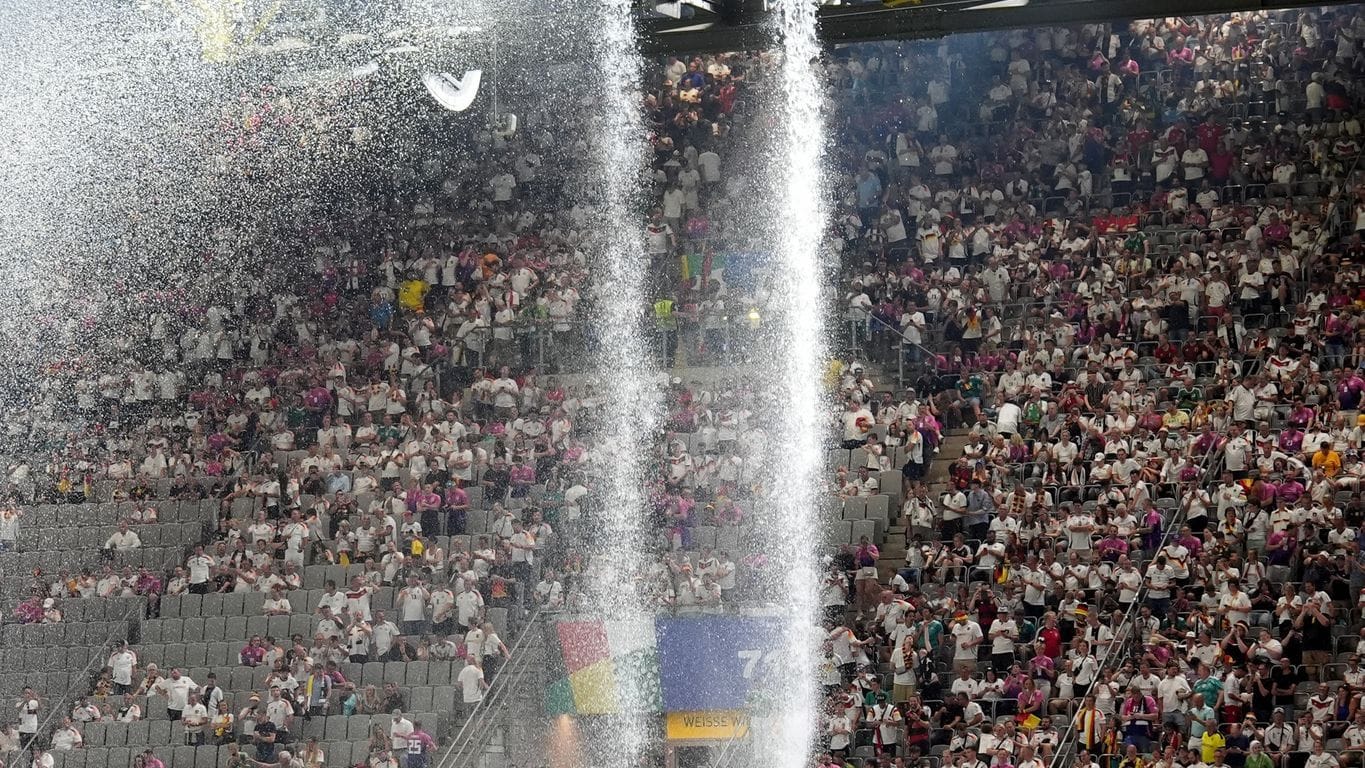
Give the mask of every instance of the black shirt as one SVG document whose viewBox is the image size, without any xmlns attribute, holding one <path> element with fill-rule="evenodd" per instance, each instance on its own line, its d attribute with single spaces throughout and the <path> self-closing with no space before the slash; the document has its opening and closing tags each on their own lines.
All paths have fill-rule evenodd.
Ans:
<svg viewBox="0 0 1365 768">
<path fill-rule="evenodd" d="M 1293 665 L 1288 668 L 1277 666 L 1271 673 L 1270 678 L 1273 686 L 1282 689 L 1296 685 L 1302 680 L 1302 676 Z M 1293 706 L 1295 697 L 1293 693 L 1273 693 L 1274 704 L 1278 706 Z"/>
<path fill-rule="evenodd" d="M 942 707 L 940 713 L 940 727 L 947 727 L 956 721 L 965 717 L 965 709 L 962 705 L 955 703 L 945 703 Z"/>
<path fill-rule="evenodd" d="M 263 718 L 256 723 L 254 734 L 257 740 L 264 742 L 272 742 L 277 733 L 275 725 L 267 719 Z"/>
<path fill-rule="evenodd" d="M 488 491 L 485 497 L 500 501 L 506 493 L 510 484 L 510 474 L 508 470 L 499 468 L 490 468 L 484 473 L 483 482 L 487 484 Z"/>
</svg>

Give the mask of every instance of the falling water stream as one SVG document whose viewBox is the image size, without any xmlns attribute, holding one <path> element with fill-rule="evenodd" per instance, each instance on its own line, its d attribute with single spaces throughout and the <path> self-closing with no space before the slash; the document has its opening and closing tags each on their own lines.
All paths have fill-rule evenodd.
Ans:
<svg viewBox="0 0 1365 768">
<path fill-rule="evenodd" d="M 597 532 L 588 596 L 593 610 L 602 618 L 608 646 L 619 659 L 654 643 L 654 609 L 635 592 L 636 577 L 644 571 L 651 547 L 645 478 L 651 440 L 655 438 L 661 413 L 656 400 L 655 369 L 638 321 L 642 307 L 650 305 L 645 279 L 648 262 L 643 240 L 641 182 L 647 158 L 640 89 L 643 65 L 638 49 L 631 0 L 601 0 L 596 6 L 597 23 L 594 53 L 601 93 L 600 112 L 585 127 L 592 157 L 587 170 L 596 180 L 597 233 L 591 255 L 599 341 L 595 387 L 600 397 L 613 404 L 598 426 L 594 456 L 602 529 Z M 653 742 L 653 693 L 647 690 L 643 676 L 623 666 L 616 669 L 617 712 L 597 729 L 589 752 L 594 763 L 612 768 L 633 767 Z"/>
<path fill-rule="evenodd" d="M 775 288 L 782 297 L 774 362 L 764 378 L 775 390 L 777 408 L 773 416 L 776 444 L 782 446 L 783 482 L 779 496 L 785 512 L 782 526 L 767 531 L 767 547 L 782 574 L 780 614 L 785 625 L 775 722 L 769 730 L 756 732 L 755 755 L 770 767 L 791 768 L 807 765 L 818 723 L 817 655 L 819 644 L 814 632 L 817 620 L 818 572 L 816 546 L 820 540 L 821 476 L 827 410 L 821 387 L 821 369 L 825 359 L 824 296 L 827 277 L 820 257 L 827 216 L 822 178 L 825 135 L 817 31 L 817 3 L 813 0 L 777 0 L 772 19 L 776 46 L 780 54 L 778 128 L 770 158 L 770 177 L 776 193 L 775 222 L 778 239 L 773 267 Z"/>
</svg>

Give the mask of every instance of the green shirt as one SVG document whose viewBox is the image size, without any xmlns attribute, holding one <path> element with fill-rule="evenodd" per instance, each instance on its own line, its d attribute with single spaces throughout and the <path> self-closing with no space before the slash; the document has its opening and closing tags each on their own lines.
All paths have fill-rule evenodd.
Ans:
<svg viewBox="0 0 1365 768">
<path fill-rule="evenodd" d="M 961 395 L 964 399 L 977 398 L 981 398 L 984 390 L 984 386 L 979 376 L 972 376 L 964 380 L 959 381 L 957 386 Z"/>
<path fill-rule="evenodd" d="M 1193 691 L 1202 695 L 1204 701 L 1207 706 L 1212 707 L 1216 705 L 1220 694 L 1223 688 L 1223 682 L 1216 677 L 1210 676 L 1196 682 L 1192 687 Z"/>
<path fill-rule="evenodd" d="M 1187 388 L 1182 387 L 1176 390 L 1176 396 L 1177 404 L 1183 409 L 1187 409 L 1191 408 L 1198 403 L 1203 401 L 1203 394 L 1201 388 L 1196 386 Z"/>
<path fill-rule="evenodd" d="M 928 627 L 924 634 L 927 638 L 929 646 L 928 650 L 937 650 L 939 646 L 943 629 L 943 625 L 939 621 L 930 619 Z M 925 647 L 925 637 L 918 637 L 915 647 L 920 650 Z M 914 631 L 911 637 L 916 637 L 923 626 L 923 623 L 918 623 L 914 625 Z"/>
</svg>

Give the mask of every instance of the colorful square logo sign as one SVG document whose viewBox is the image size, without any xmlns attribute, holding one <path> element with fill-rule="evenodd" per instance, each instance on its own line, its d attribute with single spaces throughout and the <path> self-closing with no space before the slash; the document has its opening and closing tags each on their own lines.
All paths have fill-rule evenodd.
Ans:
<svg viewBox="0 0 1365 768">
<path fill-rule="evenodd" d="M 547 693 L 547 708 L 551 714 L 575 714 L 588 715 L 611 714 L 635 708 L 658 712 L 657 663 L 655 657 L 655 630 L 652 622 L 632 623 L 583 620 L 560 622 L 556 627 L 565 675 L 551 685 Z"/>
<path fill-rule="evenodd" d="M 593 619 L 561 621 L 556 628 L 563 668 L 557 680 L 547 689 L 547 709 L 550 714 L 601 715 L 625 711 L 686 712 L 761 710 L 769 678 L 778 673 L 783 623 L 774 617 L 697 616 L 693 617 L 666 617 L 635 625 Z"/>
</svg>

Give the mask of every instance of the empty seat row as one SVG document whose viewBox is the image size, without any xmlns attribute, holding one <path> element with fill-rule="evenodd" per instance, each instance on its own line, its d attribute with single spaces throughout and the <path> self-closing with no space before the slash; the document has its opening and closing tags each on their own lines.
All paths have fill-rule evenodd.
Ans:
<svg viewBox="0 0 1365 768">
<path fill-rule="evenodd" d="M 824 526 L 825 540 L 828 545 L 857 544 L 864 535 L 874 542 L 877 537 L 876 521 L 870 520 L 836 520 L 828 523 Z"/>
<path fill-rule="evenodd" d="M 0 669 L 34 671 L 84 669 L 93 659 L 102 666 L 107 654 L 102 648 L 88 646 L 66 647 L 57 646 L 28 648 L 16 647 L 0 648 Z"/>
<path fill-rule="evenodd" d="M 65 622 L 50 624 L 8 624 L 0 632 L 0 642 L 5 647 L 84 646 L 101 646 L 111 639 L 129 638 L 131 626 L 129 621 L 93 621 L 89 622 Z"/>
<path fill-rule="evenodd" d="M 192 500 L 156 499 L 141 503 L 127 501 L 78 504 L 40 504 L 25 507 L 21 526 L 37 528 L 91 525 L 111 525 L 121 520 L 130 519 L 140 506 L 155 508 L 158 524 L 213 520 L 220 501 L 216 499 Z"/>
<path fill-rule="evenodd" d="M 59 696 L 73 684 L 88 685 L 89 679 L 85 672 L 86 666 L 78 667 L 74 667 L 69 670 L 55 670 L 0 673 L 0 694 L 11 696 L 16 695 L 27 686 L 48 697 Z"/>
<path fill-rule="evenodd" d="M 140 636 L 143 642 L 156 643 L 198 643 L 209 637 L 220 638 L 229 641 L 243 641 L 254 635 L 269 635 L 283 641 L 296 633 L 312 639 L 316 618 L 303 612 L 290 616 L 210 616 L 206 618 L 169 618 L 153 619 L 143 622 Z"/>
<path fill-rule="evenodd" d="M 39 551 L 21 551 L 0 553 L 0 572 L 14 573 L 38 571 L 49 572 L 68 571 L 77 572 L 84 568 L 97 568 L 105 562 L 105 555 L 100 549 L 106 539 L 95 542 L 86 542 L 79 530 L 61 533 Z M 183 557 L 185 546 L 181 545 L 145 546 L 135 549 L 111 552 L 108 562 L 115 567 L 130 566 L 136 568 L 145 567 L 159 571 Z"/>
</svg>

